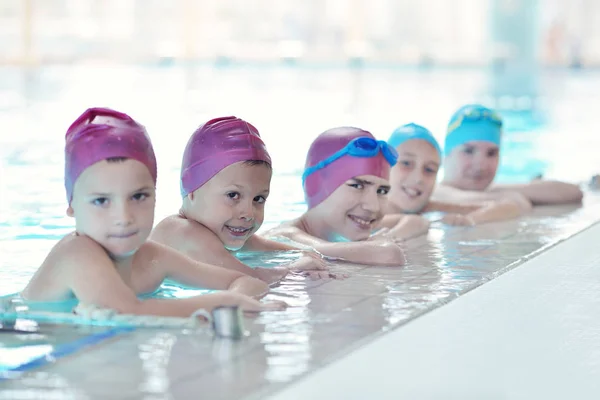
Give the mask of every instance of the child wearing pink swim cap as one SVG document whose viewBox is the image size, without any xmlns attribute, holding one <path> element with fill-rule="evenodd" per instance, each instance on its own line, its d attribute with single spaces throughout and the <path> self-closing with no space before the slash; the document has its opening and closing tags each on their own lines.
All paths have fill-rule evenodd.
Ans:
<svg viewBox="0 0 600 400">
<path fill-rule="evenodd" d="M 107 108 L 92 108 L 87 110 L 71 125 L 66 134 L 65 159 L 65 185 L 68 203 L 67 215 L 75 218 L 75 232 L 66 236 L 56 244 L 21 294 L 26 299 L 36 301 L 60 301 L 75 297 L 82 303 L 116 310 L 121 313 L 187 317 L 199 309 L 210 309 L 223 305 L 239 305 L 248 312 L 282 308 L 282 303 L 262 304 L 250 296 L 261 297 L 269 290 L 264 282 L 240 273 L 204 263 L 196 262 L 170 248 L 147 240 L 153 225 L 154 217 L 157 168 L 153 147 L 144 127 L 127 115 Z M 184 299 L 157 299 L 139 300 L 138 295 L 155 291 L 167 277 L 186 285 L 217 289 L 230 289 L 222 292 Z"/>
<path fill-rule="evenodd" d="M 321 258 L 307 253 L 287 268 L 251 268 L 238 260 L 233 254 L 239 250 L 256 251 L 299 250 L 295 247 L 262 238 L 255 233 L 263 223 L 265 203 L 269 195 L 272 172 L 271 158 L 257 128 L 244 120 L 232 116 L 212 119 L 199 127 L 191 136 L 184 150 L 180 179 L 182 206 L 178 214 L 167 217 L 156 226 L 152 234 L 152 239 L 175 249 L 196 260 L 224 266 L 261 279 L 270 284 L 280 280 L 291 270 L 301 270 L 314 278 L 331 276 Z"/>
<path fill-rule="evenodd" d="M 313 246 L 324 255 L 341 258 L 351 262 L 374 265 L 401 265 L 405 262 L 403 253 L 394 241 L 384 241 L 371 234 L 380 227 L 387 201 L 390 167 L 396 163 L 397 154 L 393 148 L 382 141 L 377 141 L 371 133 L 355 127 L 339 127 L 325 131 L 314 140 L 308 152 L 303 177 L 303 185 L 308 211 L 296 220 L 284 224 L 268 233 L 273 236 L 284 236 L 301 243 Z M 395 239 L 405 239 L 411 233 L 404 231 L 405 237 L 394 236 Z M 407 216 L 410 219 L 427 221 L 418 216 Z"/>
</svg>

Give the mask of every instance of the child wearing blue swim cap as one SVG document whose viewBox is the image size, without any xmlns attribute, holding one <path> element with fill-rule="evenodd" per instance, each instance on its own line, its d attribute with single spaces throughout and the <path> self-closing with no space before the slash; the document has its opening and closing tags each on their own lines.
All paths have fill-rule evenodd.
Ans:
<svg viewBox="0 0 600 400">
<path fill-rule="evenodd" d="M 444 150 L 444 176 L 442 182 L 437 186 L 433 196 L 435 200 L 452 202 L 461 201 L 484 201 L 511 198 L 518 201 L 526 209 L 532 205 L 548 205 L 578 202 L 582 200 L 583 194 L 577 185 L 557 181 L 537 180 L 524 184 L 492 185 L 499 163 L 503 125 L 502 117 L 493 110 L 478 104 L 471 104 L 460 107 L 452 116 L 447 127 Z"/>
<path fill-rule="evenodd" d="M 480 202 L 449 202 L 431 201 L 431 197 L 436 185 L 436 180 L 442 157 L 442 151 L 437 141 L 430 131 L 424 127 L 416 124 L 410 123 L 399 127 L 393 132 L 388 140 L 388 144 L 395 148 L 398 154 L 398 160 L 391 170 L 390 179 L 391 188 L 387 210 L 382 225 L 391 229 L 386 233 L 395 235 L 400 230 L 418 231 L 414 225 L 418 222 L 410 219 L 410 214 L 439 211 L 448 213 L 442 218 L 442 222 L 454 225 L 473 225 L 506 219 L 520 215 L 519 207 L 511 202 L 490 201 Z M 419 234 L 426 233 L 428 226 L 421 226 Z"/>
<path fill-rule="evenodd" d="M 443 183 L 464 190 L 484 190 L 491 184 L 496 174 L 499 163 L 499 157 L 503 123 L 501 118 L 495 111 L 480 105 L 467 105 L 460 108 L 452 116 L 448 125 L 444 146 L 444 174 Z"/>
<path fill-rule="evenodd" d="M 399 127 L 393 132 L 388 140 L 388 144 L 396 149 L 398 153 L 398 160 L 391 170 L 390 178 L 391 188 L 388 198 L 392 206 L 396 211 L 406 213 L 419 213 L 426 208 L 436 183 L 437 174 L 441 164 L 441 150 L 436 139 L 429 130 L 422 126 L 411 123 Z"/>
</svg>

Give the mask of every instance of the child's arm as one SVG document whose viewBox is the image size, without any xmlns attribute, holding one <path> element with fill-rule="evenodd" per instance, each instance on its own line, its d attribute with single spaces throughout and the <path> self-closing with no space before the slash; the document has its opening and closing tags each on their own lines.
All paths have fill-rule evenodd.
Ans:
<svg viewBox="0 0 600 400">
<path fill-rule="evenodd" d="M 313 248 L 301 248 L 290 245 L 265 238 L 254 233 L 247 241 L 243 250 L 256 251 L 298 251 L 303 253 L 301 257 L 286 266 L 291 270 L 301 272 L 312 279 L 331 278 L 344 278 L 344 276 L 335 274 L 328 272 L 329 268 L 323 259 L 322 255 Z"/>
<path fill-rule="evenodd" d="M 495 185 L 489 191 L 494 192 L 517 191 L 523 195 L 534 205 L 551 205 L 575 203 L 581 202 L 583 198 L 583 193 L 580 188 L 576 185 L 564 182 L 545 180 L 536 180 L 528 183 L 508 185 Z"/>
<path fill-rule="evenodd" d="M 274 236 L 283 236 L 300 243 L 305 244 L 314 248 L 325 256 L 342 259 L 349 262 L 368 265 L 402 266 L 406 261 L 403 252 L 399 246 L 393 242 L 373 241 L 347 242 L 328 242 L 309 234 L 295 226 L 287 224 L 274 229 L 268 233 Z"/>
<path fill-rule="evenodd" d="M 260 251 L 264 252 L 273 251 L 295 251 L 302 250 L 297 247 L 285 243 L 274 241 L 258 235 L 254 234 L 247 240 L 244 246 L 243 250 L 254 251 Z"/>
<path fill-rule="evenodd" d="M 384 235 L 392 237 L 399 240 L 408 240 L 427 233 L 430 225 L 429 221 L 421 216 L 408 214 L 393 214 L 384 216 L 380 226 L 382 226 L 389 229 L 385 231 Z M 373 237 L 377 237 L 376 233 Z"/>
<path fill-rule="evenodd" d="M 180 283 L 188 286 L 212 289 L 228 290 L 257 298 L 263 297 L 269 290 L 269 286 L 263 281 L 259 279 L 251 277 L 240 272 L 196 261 L 169 247 L 155 242 L 149 241 L 146 245 L 149 252 L 150 259 L 147 261 L 151 262 L 159 268 L 161 276 L 160 282 L 166 278 L 170 278 Z"/>
<path fill-rule="evenodd" d="M 200 308 L 210 310 L 215 307 L 225 305 L 239 305 L 246 311 L 258 311 L 270 309 L 281 309 L 282 303 L 276 303 L 262 304 L 256 300 L 241 294 L 228 291 L 183 299 L 157 299 L 139 300 L 131 288 L 127 286 L 102 248 L 89 238 L 83 238 L 65 251 L 61 261 L 59 272 L 61 278 L 81 303 L 93 304 L 100 307 L 113 309 L 126 314 L 153 315 L 187 317 Z"/>
<path fill-rule="evenodd" d="M 454 203 L 438 201 L 430 201 L 423 211 L 424 212 L 436 212 L 457 213 L 464 214 L 472 212 L 478 210 L 485 203 Z"/>
<path fill-rule="evenodd" d="M 532 209 L 532 205 L 525 197 L 518 193 L 513 193 L 510 198 L 497 201 L 486 202 L 482 204 L 475 210 L 465 214 L 451 213 L 444 216 L 442 221 L 451 225 L 467 225 L 471 226 L 516 218 L 528 212 Z"/>
<path fill-rule="evenodd" d="M 285 268 L 252 268 L 242 263 L 225 248 L 221 240 L 211 231 L 197 223 L 186 220 L 176 220 L 172 221 L 164 221 L 160 224 L 168 224 L 168 226 L 163 226 L 164 231 L 159 231 L 155 229 L 151 236 L 152 240 L 171 247 L 196 261 L 218 266 L 242 273 L 252 277 L 260 279 L 269 284 L 273 284 L 279 282 L 286 276 L 289 271 Z"/>
</svg>

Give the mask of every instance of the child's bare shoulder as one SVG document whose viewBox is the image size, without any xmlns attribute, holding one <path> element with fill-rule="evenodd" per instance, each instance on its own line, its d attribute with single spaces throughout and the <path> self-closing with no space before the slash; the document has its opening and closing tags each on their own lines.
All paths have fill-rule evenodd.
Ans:
<svg viewBox="0 0 600 400">
<path fill-rule="evenodd" d="M 44 261 L 34 276 L 28 284 L 22 293 L 24 297 L 34 300 L 45 300 L 49 299 L 53 300 L 64 297 L 68 291 L 67 283 L 69 275 L 74 271 L 73 268 L 78 268 L 84 263 L 86 266 L 93 265 L 93 260 L 98 260 L 102 258 L 107 258 L 106 253 L 102 247 L 89 237 L 71 233 L 63 238 L 53 247 Z"/>
<path fill-rule="evenodd" d="M 182 251 L 195 250 L 200 246 L 207 245 L 214 242 L 219 242 L 220 240 L 213 232 L 203 225 L 194 220 L 187 219 L 179 215 L 173 215 L 166 218 L 157 225 L 153 230 L 149 238 L 150 240 L 169 247 Z"/>
<path fill-rule="evenodd" d="M 62 239 L 53 247 L 46 260 L 47 261 L 55 261 L 55 262 L 71 260 L 81 257 L 88 257 L 92 255 L 99 254 L 106 255 L 102 247 L 92 239 L 84 235 L 78 235 L 77 233 L 73 232 Z"/>
<path fill-rule="evenodd" d="M 268 238 L 278 236 L 285 236 L 290 237 L 288 236 L 296 234 L 300 232 L 305 232 L 302 226 L 300 219 L 299 218 L 290 221 L 286 221 L 275 227 L 267 231 L 263 234 L 261 236 Z"/>
<path fill-rule="evenodd" d="M 205 226 L 197 222 L 181 216 L 182 215 L 172 215 L 167 217 L 157 224 L 153 230 L 151 235 L 151 239 L 163 243 L 176 239 L 178 240 L 182 237 L 188 237 L 192 234 L 200 234 L 208 230 Z"/>
</svg>

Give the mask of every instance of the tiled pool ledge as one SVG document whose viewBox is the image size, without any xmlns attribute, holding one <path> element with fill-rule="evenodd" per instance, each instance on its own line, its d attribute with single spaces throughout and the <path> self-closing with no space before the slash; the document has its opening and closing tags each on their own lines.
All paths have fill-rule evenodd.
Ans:
<svg viewBox="0 0 600 400">
<path fill-rule="evenodd" d="M 0 398 L 17 398 L 28 396 L 71 398 L 186 398 L 221 399 L 260 398 L 272 393 L 365 345 L 399 327 L 417 317 L 439 307 L 506 272 L 600 221 L 600 195 L 593 193 L 587 195 L 583 206 L 539 207 L 530 215 L 517 220 L 471 228 L 453 228 L 433 226 L 429 235 L 406 243 L 409 264 L 403 268 L 363 267 L 348 265 L 337 267 L 353 275 L 345 281 L 312 282 L 296 277 L 289 278 L 269 296 L 287 300 L 291 307 L 283 312 L 265 314 L 254 320 L 247 320 L 247 327 L 251 334 L 244 342 L 214 341 L 205 335 L 163 330 L 139 330 L 121 338 L 60 360 L 53 365 L 19 376 L 0 384 Z M 345 379 L 363 379 L 358 376 Z"/>
<path fill-rule="evenodd" d="M 600 320 L 597 312 L 600 306 L 600 249 L 598 245 L 600 222 L 530 259 L 511 271 L 401 327 L 375 338 L 351 353 L 334 361 L 268 397 L 269 400 L 320 399 L 495 399 L 501 400 L 540 399 L 597 399 L 600 392 Z"/>
</svg>

